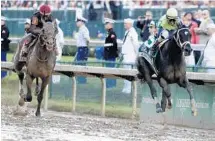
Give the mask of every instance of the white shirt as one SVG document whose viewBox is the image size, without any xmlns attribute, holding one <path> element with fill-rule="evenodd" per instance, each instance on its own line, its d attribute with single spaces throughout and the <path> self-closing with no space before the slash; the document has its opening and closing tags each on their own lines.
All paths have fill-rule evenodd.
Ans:
<svg viewBox="0 0 215 141">
<path fill-rule="evenodd" d="M 56 44 L 58 49 L 59 55 L 57 56 L 57 60 L 58 62 L 61 58 L 62 54 L 62 50 L 64 46 L 64 36 L 63 32 L 58 25 L 58 34 L 56 36 Z"/>
<path fill-rule="evenodd" d="M 85 25 L 82 25 L 79 29 L 79 30 L 76 37 L 76 43 L 77 47 L 86 47 L 87 45 L 87 41 L 89 41 L 90 40 L 89 31 Z"/>
<path fill-rule="evenodd" d="M 213 33 L 209 40 L 204 52 L 204 61 L 214 61 L 215 64 L 215 33 Z"/>
<path fill-rule="evenodd" d="M 127 59 L 124 61 L 129 62 L 134 62 L 134 61 L 136 58 L 138 52 L 139 44 L 138 39 L 138 35 L 134 27 L 131 28 L 125 32 L 125 36 L 123 40 L 124 42 L 122 46 L 122 54 L 124 54 L 124 55 L 124 59 Z M 125 57 L 129 57 L 127 58 L 125 58 Z"/>
</svg>

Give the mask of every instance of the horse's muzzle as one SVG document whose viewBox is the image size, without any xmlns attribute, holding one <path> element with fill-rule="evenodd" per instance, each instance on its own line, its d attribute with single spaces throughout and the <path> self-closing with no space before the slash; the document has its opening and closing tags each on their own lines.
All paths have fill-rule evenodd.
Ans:
<svg viewBox="0 0 215 141">
<path fill-rule="evenodd" d="M 46 50 L 49 51 L 53 51 L 54 49 L 54 47 L 52 46 L 46 45 Z"/>
<path fill-rule="evenodd" d="M 191 55 L 191 54 L 193 50 L 194 49 L 192 49 L 190 44 L 186 44 L 184 48 L 184 52 L 185 54 L 183 55 L 187 56 Z"/>
</svg>

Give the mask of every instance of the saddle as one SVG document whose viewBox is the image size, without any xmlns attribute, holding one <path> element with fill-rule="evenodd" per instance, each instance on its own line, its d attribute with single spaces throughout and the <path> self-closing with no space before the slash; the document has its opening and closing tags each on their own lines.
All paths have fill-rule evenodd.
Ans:
<svg viewBox="0 0 215 141">
<path fill-rule="evenodd" d="M 142 45 L 139 50 L 139 54 L 138 55 L 139 57 L 143 57 L 150 65 L 151 69 L 153 70 L 156 75 L 158 75 L 158 70 L 155 64 L 155 59 L 152 59 L 152 57 L 150 57 L 149 52 L 150 49 L 147 47 L 143 45 Z M 161 50 L 162 46 L 170 39 L 165 39 L 165 40 L 158 44 L 159 49 L 157 51 L 156 54 L 157 55 L 160 48 Z M 156 56 L 155 57 L 156 59 Z"/>
</svg>

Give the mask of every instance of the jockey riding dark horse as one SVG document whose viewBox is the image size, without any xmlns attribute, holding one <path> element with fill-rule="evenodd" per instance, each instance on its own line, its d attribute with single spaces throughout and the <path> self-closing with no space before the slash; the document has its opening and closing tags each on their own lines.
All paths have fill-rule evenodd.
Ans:
<svg viewBox="0 0 215 141">
<path fill-rule="evenodd" d="M 22 40 L 24 40 L 24 45 L 22 45 L 22 48 L 20 53 L 19 62 L 26 62 L 29 51 L 33 45 L 32 44 L 37 38 L 41 32 L 41 30 L 43 27 L 43 25 L 42 20 L 46 22 L 50 22 L 54 21 L 54 20 L 51 14 L 51 10 L 49 6 L 47 5 L 42 5 L 39 11 L 35 13 L 34 14 L 31 19 L 31 23 L 29 32 L 31 33 L 26 36 L 24 36 Z M 57 56 L 58 50 L 57 52 L 57 47 L 54 48 L 55 50 Z M 57 30 L 56 28 L 56 32 L 57 34 Z"/>
<path fill-rule="evenodd" d="M 152 97 L 155 101 L 156 105 L 156 113 L 165 112 L 166 106 L 170 109 L 172 106 L 171 97 L 171 93 L 169 85 L 175 83 L 182 87 L 186 89 L 188 93 L 190 98 L 191 108 L 192 113 L 195 117 L 197 115 L 197 111 L 193 94 L 188 80 L 186 74 L 186 65 L 184 55 L 190 55 L 192 49 L 190 43 L 191 35 L 188 28 L 184 27 L 177 22 L 178 17 L 178 13 L 176 9 L 172 8 L 167 10 L 167 14 L 162 17 L 160 26 L 161 32 L 155 44 L 152 48 L 150 55 L 153 59 L 155 61 L 151 61 L 152 59 L 148 59 L 148 55 L 144 52 L 140 52 L 136 62 L 138 73 L 137 77 L 142 81 L 147 83 L 150 89 Z M 162 89 L 162 94 L 161 107 L 158 99 L 156 89 L 153 83 L 152 78 L 153 73 L 157 75 L 157 80 L 159 84 Z"/>
</svg>

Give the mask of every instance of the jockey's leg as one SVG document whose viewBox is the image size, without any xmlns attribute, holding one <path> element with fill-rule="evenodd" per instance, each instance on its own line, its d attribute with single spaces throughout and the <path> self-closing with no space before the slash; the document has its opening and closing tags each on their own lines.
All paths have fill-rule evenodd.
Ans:
<svg viewBox="0 0 215 141">
<path fill-rule="evenodd" d="M 26 62 L 29 48 L 29 44 L 33 41 L 33 37 L 30 35 L 27 36 L 23 38 L 25 39 L 23 39 L 24 41 L 23 45 L 22 45 L 20 53 L 19 62 Z"/>
<path fill-rule="evenodd" d="M 163 30 L 158 38 L 154 44 L 151 48 L 150 52 L 149 50 L 149 55 L 153 58 L 155 58 L 158 48 L 158 45 L 163 41 L 169 37 L 169 34 L 167 30 Z"/>
</svg>

